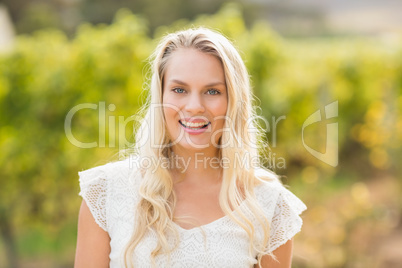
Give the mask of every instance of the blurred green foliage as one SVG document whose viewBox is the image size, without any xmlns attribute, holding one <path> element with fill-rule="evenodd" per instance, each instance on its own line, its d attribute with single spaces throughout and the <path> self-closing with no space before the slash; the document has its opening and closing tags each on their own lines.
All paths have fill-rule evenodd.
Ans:
<svg viewBox="0 0 402 268">
<path fill-rule="evenodd" d="M 363 38 L 284 40 L 261 21 L 248 28 L 237 5 L 227 5 L 216 14 L 199 17 L 191 22 L 180 20 L 168 27 L 158 27 L 153 38 L 149 37 L 146 22 L 126 10 L 119 10 L 111 26 L 82 24 L 71 41 L 60 31 L 39 31 L 30 36 L 19 36 L 14 49 L 11 53 L 0 55 L 0 174 L 3 183 L 0 189 L 1 252 L 2 266 L 10 252 L 19 252 L 22 264 L 37 260 L 41 267 L 72 264 L 75 244 L 75 225 L 80 202 L 77 172 L 116 158 L 120 140 L 130 141 L 133 123 L 128 118 L 138 110 L 147 94 L 143 89 L 147 87 L 147 59 L 162 34 L 187 27 L 201 25 L 217 29 L 231 39 L 240 50 L 250 72 L 260 114 L 271 123 L 281 116 L 287 117 L 277 123 L 277 130 L 267 129 L 267 138 L 275 155 L 286 160 L 286 169 L 277 169 L 278 173 L 286 175 L 293 180 L 284 182 L 294 185 L 295 192 L 307 203 L 309 210 L 305 215 L 306 234 L 302 234 L 295 256 L 295 267 L 356 267 L 344 265 L 360 261 L 371 249 L 349 252 L 358 238 L 351 234 L 363 224 L 365 228 L 361 235 L 369 235 L 370 227 L 385 233 L 398 225 L 394 222 L 401 216 L 401 201 L 393 191 L 385 201 L 373 193 L 372 181 L 386 176 L 389 189 L 400 189 L 396 179 L 400 174 L 402 127 L 402 38 L 380 39 Z M 335 121 L 339 123 L 339 167 L 333 168 L 311 156 L 302 145 L 301 136 L 303 122 L 315 111 L 336 100 L 339 100 L 339 116 Z M 79 110 L 72 119 L 72 131 L 77 141 L 98 143 L 96 147 L 84 149 L 73 145 L 66 135 L 64 125 L 67 114 L 74 106 L 90 102 L 96 108 Z M 310 131 L 308 143 L 311 148 L 324 149 L 326 133 L 324 121 Z M 124 128 L 118 128 L 119 118 L 125 121 Z M 105 115 L 98 114 L 105 104 Z M 105 127 L 105 132 L 100 131 L 100 125 Z M 340 209 L 335 204 L 345 204 Z M 333 207 L 331 216 L 327 210 Z"/>
</svg>

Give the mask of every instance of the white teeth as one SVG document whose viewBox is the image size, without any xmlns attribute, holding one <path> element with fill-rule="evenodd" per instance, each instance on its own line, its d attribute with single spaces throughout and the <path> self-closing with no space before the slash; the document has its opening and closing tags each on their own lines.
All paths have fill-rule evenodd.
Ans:
<svg viewBox="0 0 402 268">
<path fill-rule="evenodd" d="M 208 122 L 192 123 L 194 122 L 181 121 L 182 124 L 188 127 L 197 128 L 204 126 L 207 124 L 208 124 Z"/>
</svg>

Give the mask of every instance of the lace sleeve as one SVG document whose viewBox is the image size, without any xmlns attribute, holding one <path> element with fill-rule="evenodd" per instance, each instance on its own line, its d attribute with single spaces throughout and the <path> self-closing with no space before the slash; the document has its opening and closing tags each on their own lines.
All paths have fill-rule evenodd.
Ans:
<svg viewBox="0 0 402 268">
<path fill-rule="evenodd" d="M 92 214 L 96 223 L 104 230 L 107 231 L 106 211 L 107 209 L 107 180 L 106 175 L 103 168 L 105 166 L 100 166 L 77 173 L 79 174 L 80 186 L 81 190 L 79 194 L 84 199 Z"/>
<path fill-rule="evenodd" d="M 276 205 L 271 224 L 270 235 L 270 243 L 269 247 L 270 251 L 272 251 L 284 244 L 289 240 L 297 233 L 301 230 L 302 223 L 302 219 L 299 215 L 307 208 L 303 202 L 287 189 L 282 186 L 277 199 Z"/>
</svg>

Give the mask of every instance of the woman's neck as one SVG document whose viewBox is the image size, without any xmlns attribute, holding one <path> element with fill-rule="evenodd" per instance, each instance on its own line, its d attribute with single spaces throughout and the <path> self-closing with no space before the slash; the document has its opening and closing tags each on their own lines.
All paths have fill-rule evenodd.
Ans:
<svg viewBox="0 0 402 268">
<path fill-rule="evenodd" d="M 184 181 L 195 184 L 200 183 L 215 183 L 220 182 L 222 173 L 222 168 L 220 162 L 219 154 L 219 150 L 215 148 L 209 150 L 195 151 L 190 150 L 186 150 L 182 148 L 173 148 L 171 158 L 172 164 L 172 175 L 179 181 Z"/>
</svg>

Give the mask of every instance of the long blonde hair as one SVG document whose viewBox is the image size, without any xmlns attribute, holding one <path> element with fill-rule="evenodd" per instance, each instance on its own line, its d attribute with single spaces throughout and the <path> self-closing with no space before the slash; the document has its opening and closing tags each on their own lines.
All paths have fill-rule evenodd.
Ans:
<svg viewBox="0 0 402 268">
<path fill-rule="evenodd" d="M 166 125 L 162 107 L 163 81 L 166 70 L 167 63 L 177 49 L 190 48 L 215 56 L 222 63 L 228 95 L 228 105 L 226 117 L 224 129 L 229 130 L 223 132 L 220 141 L 220 157 L 230 164 L 223 168 L 221 189 L 219 196 L 219 202 L 223 212 L 227 215 L 246 231 L 250 239 L 249 255 L 254 249 L 258 254 L 258 262 L 260 263 L 262 255 L 270 253 L 268 246 L 269 236 L 269 224 L 257 202 L 254 192 L 254 187 L 262 180 L 277 180 L 276 174 L 262 167 L 255 168 L 255 160 L 261 158 L 261 138 L 258 134 L 257 117 L 252 105 L 252 96 L 248 73 L 241 57 L 229 40 L 219 33 L 205 28 L 196 28 L 169 34 L 162 39 L 152 56 L 152 75 L 150 87 L 151 93 L 146 107 L 143 122 L 135 134 L 136 140 L 135 152 L 137 156 L 152 159 L 164 159 L 168 161 L 171 154 L 171 149 L 169 137 L 166 132 Z M 178 232 L 173 222 L 173 213 L 176 203 L 176 198 L 173 188 L 172 178 L 168 170 L 157 164 L 159 161 L 149 161 L 150 166 L 141 170 L 142 179 L 139 190 L 140 200 L 136 210 L 136 221 L 132 237 L 126 248 L 124 257 L 125 265 L 132 267 L 133 253 L 136 247 L 141 241 L 148 230 L 155 233 L 158 239 L 156 248 L 151 252 L 151 259 L 154 265 L 155 257 L 160 254 L 170 254 L 177 246 L 172 247 L 168 244 L 167 233 L 172 231 L 178 239 Z M 263 241 L 257 245 L 253 243 L 255 234 L 255 225 L 239 208 L 240 202 L 244 202 L 263 230 L 264 236 Z M 234 211 L 240 214 L 240 220 L 234 216 Z M 257 169 L 262 172 L 255 173 Z"/>
</svg>

